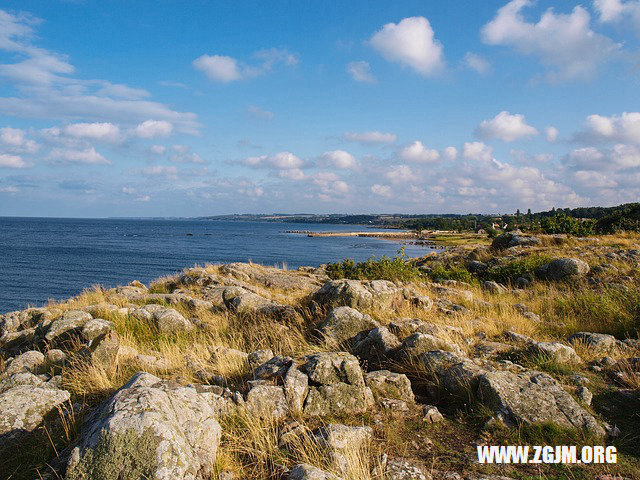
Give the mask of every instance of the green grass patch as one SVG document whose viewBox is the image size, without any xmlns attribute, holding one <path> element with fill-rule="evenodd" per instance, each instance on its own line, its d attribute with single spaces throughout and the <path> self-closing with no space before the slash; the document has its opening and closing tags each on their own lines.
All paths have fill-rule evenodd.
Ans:
<svg viewBox="0 0 640 480">
<path fill-rule="evenodd" d="M 360 280 L 378 280 L 401 281 L 414 281 L 421 278 L 422 274 L 418 268 L 405 260 L 404 251 L 402 247 L 395 258 L 384 256 L 380 258 L 373 257 L 363 262 L 355 262 L 350 259 L 346 259 L 341 262 L 331 263 L 327 264 L 326 271 L 328 276 L 332 279 L 340 279 L 342 278 Z"/>
<path fill-rule="evenodd" d="M 551 318 L 556 317 L 564 323 L 559 328 L 561 334 L 568 334 L 580 331 L 586 331 L 611 334 L 619 338 L 630 338 L 637 337 L 640 332 L 640 290 L 633 288 L 627 289 L 610 287 L 599 290 L 586 289 L 574 289 L 566 295 L 556 295 L 549 304 Z"/>
<path fill-rule="evenodd" d="M 528 274 L 532 274 L 540 267 L 550 262 L 553 258 L 548 256 L 534 255 L 530 255 L 503 264 L 491 265 L 486 271 L 481 274 L 481 278 L 485 280 L 491 280 L 502 283 L 506 283 L 514 281 L 519 277 Z"/>
</svg>

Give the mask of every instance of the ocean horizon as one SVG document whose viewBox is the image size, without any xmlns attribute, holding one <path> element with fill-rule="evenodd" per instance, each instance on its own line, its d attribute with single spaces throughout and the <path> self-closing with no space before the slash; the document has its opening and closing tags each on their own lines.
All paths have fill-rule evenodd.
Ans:
<svg viewBox="0 0 640 480">
<path fill-rule="evenodd" d="M 255 222 L 238 220 L 226 221 L 183 218 L 94 218 L 0 217 L 0 257 L 2 268 L 0 279 L 0 314 L 30 306 L 42 306 L 50 300 L 61 300 L 78 294 L 85 289 L 99 284 L 107 288 L 137 280 L 147 283 L 158 277 L 178 273 L 185 268 L 208 263 L 253 262 L 271 266 L 294 268 L 301 266 L 315 266 L 348 258 L 359 261 L 375 256 L 395 256 L 403 243 L 380 238 L 346 237 L 309 237 L 285 232 L 289 230 L 325 231 L 384 230 L 357 225 Z M 425 255 L 434 249 L 425 246 L 405 245 L 405 254 L 410 257 Z"/>
</svg>

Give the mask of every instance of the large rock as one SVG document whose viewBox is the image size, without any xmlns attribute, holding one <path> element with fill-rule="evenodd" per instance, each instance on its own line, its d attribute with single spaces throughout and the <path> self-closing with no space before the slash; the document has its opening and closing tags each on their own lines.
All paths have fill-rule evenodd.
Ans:
<svg viewBox="0 0 640 480">
<path fill-rule="evenodd" d="M 381 280 L 368 281 L 348 280 L 343 279 L 341 280 L 334 280 L 326 283 L 313 295 L 313 301 L 319 305 L 328 308 L 333 308 L 341 306 L 346 306 L 358 309 L 365 309 L 374 307 L 379 308 L 388 308 L 397 300 L 402 298 L 401 290 L 396 287 L 392 282 Z"/>
<path fill-rule="evenodd" d="M 369 408 L 374 405 L 374 398 L 371 391 L 368 387 L 351 385 L 344 383 L 335 383 L 337 384 L 324 385 L 317 387 L 311 387 L 307 396 L 303 410 L 306 415 L 324 417 L 332 415 L 353 414 L 363 413 Z"/>
<path fill-rule="evenodd" d="M 0 393 L 0 445 L 5 440 L 20 436 L 26 432 L 31 432 L 41 424 L 46 416 L 56 410 L 57 406 L 69 400 L 70 396 L 67 391 L 50 387 L 43 382 L 37 384 L 34 379 L 28 383 L 24 380 L 16 379 L 16 383 L 21 383 Z M 29 374 L 30 378 L 34 376 Z"/>
<path fill-rule="evenodd" d="M 427 352 L 435 350 L 444 350 L 451 351 L 462 356 L 462 352 L 459 346 L 451 341 L 426 333 L 414 333 L 405 339 L 398 351 L 397 358 L 402 361 L 407 361 L 420 356 Z"/>
<path fill-rule="evenodd" d="M 292 364 L 284 378 L 284 388 L 285 396 L 289 405 L 291 412 L 296 413 L 302 412 L 309 390 L 309 378 Z"/>
<path fill-rule="evenodd" d="M 325 337 L 338 343 L 339 344 L 345 342 L 354 337 L 361 332 L 370 330 L 380 325 L 368 315 L 362 313 L 350 307 L 342 306 L 331 310 L 323 323 L 319 326 L 319 330 Z"/>
<path fill-rule="evenodd" d="M 33 373 L 37 373 L 45 363 L 45 357 L 40 351 L 28 351 L 12 359 L 7 368 L 5 374 L 10 375 L 17 373 L 27 371 Z"/>
<path fill-rule="evenodd" d="M 167 333 L 178 333 L 192 330 L 195 326 L 175 309 L 169 308 L 164 308 L 153 313 L 153 317 L 160 332 Z"/>
<path fill-rule="evenodd" d="M 279 386 L 265 385 L 257 385 L 248 392 L 246 400 L 246 405 L 247 411 L 253 415 L 265 418 L 272 418 L 276 420 L 282 419 L 287 415 L 289 408 L 283 388 Z"/>
<path fill-rule="evenodd" d="M 321 448 L 327 452 L 335 468 L 340 472 L 346 475 L 348 474 L 350 466 L 361 460 L 364 455 L 367 455 L 367 451 L 373 435 L 372 428 L 367 426 L 361 427 L 357 427 L 340 424 L 328 424 L 317 431 L 314 435 L 316 441 Z"/>
<path fill-rule="evenodd" d="M 539 245 L 541 242 L 540 238 L 533 236 L 527 236 L 518 231 L 506 233 L 496 236 L 492 242 L 492 248 L 499 250 L 517 246 L 530 246 Z"/>
<path fill-rule="evenodd" d="M 604 354 L 609 353 L 617 347 L 618 343 L 617 339 L 611 335 L 599 333 L 585 332 L 577 332 L 566 339 L 571 343 L 580 343 L 586 346 L 595 353 L 599 353 Z"/>
<path fill-rule="evenodd" d="M 538 269 L 536 273 L 543 278 L 556 281 L 586 275 L 590 270 L 589 265 L 584 261 L 574 258 L 562 258 L 560 259 L 556 259 Z"/>
<path fill-rule="evenodd" d="M 406 375 L 393 372 L 386 370 L 371 371 L 365 375 L 367 386 L 371 389 L 375 399 L 378 401 L 385 398 L 402 400 L 408 402 L 412 402 L 415 400 L 410 381 Z"/>
<path fill-rule="evenodd" d="M 323 352 L 305 357 L 306 363 L 303 368 L 312 383 L 327 385 L 338 383 L 344 383 L 357 386 L 364 386 L 365 383 L 362 371 L 356 357 L 346 352 Z"/>
<path fill-rule="evenodd" d="M 478 390 L 481 401 L 496 411 L 497 415 L 508 425 L 528 424 L 538 422 L 552 422 L 565 427 L 583 429 L 598 435 L 604 435 L 604 430 L 598 423 L 594 417 L 587 412 L 549 375 L 539 372 L 529 372 L 518 374 L 505 371 L 495 371 L 481 374 L 478 381 Z"/>
<path fill-rule="evenodd" d="M 45 339 L 50 342 L 64 334 L 69 332 L 78 331 L 89 321 L 93 318 L 88 312 L 77 310 L 71 310 L 65 312 L 61 318 L 52 322 L 45 336 Z"/>
<path fill-rule="evenodd" d="M 393 356 L 397 349 L 400 347 L 401 343 L 395 335 L 391 333 L 387 327 L 379 327 L 366 332 L 362 332 L 352 340 L 350 351 L 363 360 L 370 362 L 370 364 L 378 364 Z"/>
<path fill-rule="evenodd" d="M 558 342 L 535 342 L 529 345 L 529 350 L 536 354 L 545 356 L 561 363 L 572 363 L 576 364 L 582 362 L 582 360 L 577 354 L 575 350 L 571 347 Z"/>
<path fill-rule="evenodd" d="M 167 382 L 147 373 L 138 373 L 124 386 L 88 417 L 78 443 L 70 455 L 66 480 L 102 479 L 107 480 L 150 478 L 161 480 L 182 479 L 196 480 L 209 478 L 216 456 L 222 430 L 215 418 L 215 411 L 204 396 L 200 395 L 193 386 L 180 386 Z"/>
<path fill-rule="evenodd" d="M 306 362 L 300 369 L 307 374 L 309 381 L 309 391 L 304 404 L 303 410 L 305 414 L 313 416 L 324 416 L 351 413 L 362 413 L 375 403 L 371 390 L 365 384 L 363 374 L 356 357 L 344 352 L 326 352 L 312 355 L 305 357 Z"/>
</svg>

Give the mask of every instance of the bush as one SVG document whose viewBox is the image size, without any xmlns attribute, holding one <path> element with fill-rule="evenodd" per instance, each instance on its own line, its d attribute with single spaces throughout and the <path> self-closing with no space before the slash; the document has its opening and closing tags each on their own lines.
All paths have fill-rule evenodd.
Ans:
<svg viewBox="0 0 640 480">
<path fill-rule="evenodd" d="M 613 213 L 598 220 L 595 225 L 595 229 L 598 233 L 611 234 L 627 231 L 640 231 L 640 204 L 636 203 L 619 207 L 619 209 Z"/>
<path fill-rule="evenodd" d="M 467 282 L 471 282 L 473 278 L 471 273 L 467 269 L 462 266 L 456 265 L 447 266 L 439 264 L 434 267 L 428 274 L 432 280 L 453 280 Z"/>
<path fill-rule="evenodd" d="M 526 274 L 532 274 L 541 266 L 550 262 L 553 258 L 546 256 L 530 255 L 505 264 L 501 264 L 490 266 L 486 271 L 481 274 L 481 278 L 485 280 L 493 280 L 502 283 L 513 281 Z"/>
<path fill-rule="evenodd" d="M 405 260 L 404 247 L 398 251 L 398 256 L 391 258 L 384 256 L 378 259 L 373 257 L 363 262 L 355 262 L 350 259 L 346 259 L 341 262 L 329 263 L 326 268 L 327 275 L 332 279 L 338 279 L 343 278 L 361 280 L 370 280 L 411 281 L 416 280 L 422 275 L 419 269 Z"/>
<path fill-rule="evenodd" d="M 548 234 L 564 234 L 576 236 L 587 236 L 594 233 L 595 222 L 592 220 L 583 220 L 569 216 L 563 213 L 553 216 L 541 218 L 540 227 L 542 232 Z"/>
</svg>

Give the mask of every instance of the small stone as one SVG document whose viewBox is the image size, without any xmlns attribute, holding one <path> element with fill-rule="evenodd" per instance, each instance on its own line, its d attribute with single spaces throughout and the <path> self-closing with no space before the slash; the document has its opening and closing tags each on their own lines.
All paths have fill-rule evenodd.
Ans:
<svg viewBox="0 0 640 480">
<path fill-rule="evenodd" d="M 431 405 L 423 405 L 423 411 L 424 415 L 423 420 L 428 423 L 436 423 L 444 420 L 443 416 L 435 406 Z"/>
<path fill-rule="evenodd" d="M 584 386 L 580 386 L 576 391 L 576 395 L 578 399 L 579 399 L 581 403 L 588 406 L 591 405 L 593 395 L 590 390 L 586 387 Z"/>
</svg>

